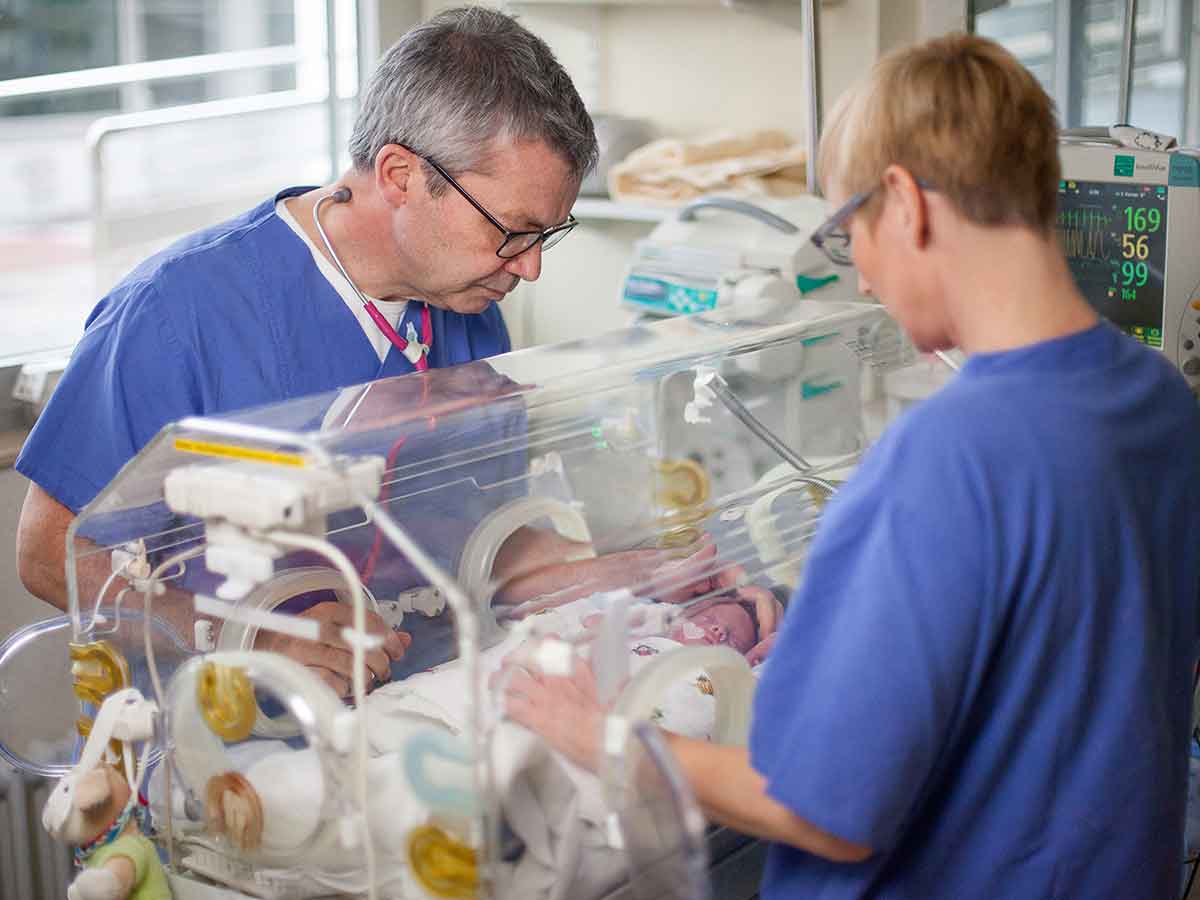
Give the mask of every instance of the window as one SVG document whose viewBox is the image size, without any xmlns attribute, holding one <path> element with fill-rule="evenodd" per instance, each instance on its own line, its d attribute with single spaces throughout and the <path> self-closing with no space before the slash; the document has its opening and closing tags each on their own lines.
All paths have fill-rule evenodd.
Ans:
<svg viewBox="0 0 1200 900">
<path fill-rule="evenodd" d="M 355 2 L 307 0 L 0 0 L 0 190 L 7 200 L 0 208 L 0 311 L 9 326 L 0 331 L 0 365 L 39 350 L 72 346 L 88 310 L 133 264 L 177 236 L 240 211 L 288 184 L 323 183 L 346 164 L 345 149 L 358 86 Z"/>
<path fill-rule="evenodd" d="M 1117 124 L 1125 2 L 1121 0 L 973 0 L 971 5 L 975 32 L 999 40 L 1033 71 L 1056 102 L 1064 127 Z M 1193 96 L 1200 63 L 1193 61 L 1193 29 L 1197 23 L 1197 0 L 1138 0 L 1134 34 L 1133 83 L 1130 98 L 1130 124 L 1177 136 L 1183 143 L 1197 143 L 1197 98 Z"/>
</svg>

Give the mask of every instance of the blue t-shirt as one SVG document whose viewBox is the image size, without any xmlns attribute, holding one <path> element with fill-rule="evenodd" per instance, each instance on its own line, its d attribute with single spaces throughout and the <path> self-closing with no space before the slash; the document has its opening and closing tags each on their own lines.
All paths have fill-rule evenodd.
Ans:
<svg viewBox="0 0 1200 900">
<path fill-rule="evenodd" d="M 166 424 L 189 415 L 212 415 L 315 394 L 413 370 L 406 357 L 393 347 L 382 363 L 359 322 L 317 266 L 308 247 L 274 211 L 277 200 L 304 193 L 311 188 L 290 188 L 237 218 L 189 236 L 141 264 L 97 304 L 87 320 L 85 331 L 57 388 L 22 449 L 15 468 L 76 513 Z M 472 316 L 431 308 L 433 339 L 429 360 L 431 368 L 450 366 L 509 351 L 511 343 L 497 306 Z M 409 303 L 397 332 L 404 334 L 410 321 L 420 334 L 420 302 Z"/>
<path fill-rule="evenodd" d="M 757 693 L 751 739 L 751 763 L 767 780 L 768 795 L 823 830 L 876 851 L 862 864 L 835 864 L 787 846 L 770 847 L 763 897 L 822 898 L 1173 898 L 1179 890 L 1192 668 L 1196 657 L 1200 567 L 1200 412 L 1185 385 L 1162 358 L 1102 324 L 1080 333 L 1009 352 L 973 356 L 955 381 L 894 424 L 830 505 Z"/>
</svg>

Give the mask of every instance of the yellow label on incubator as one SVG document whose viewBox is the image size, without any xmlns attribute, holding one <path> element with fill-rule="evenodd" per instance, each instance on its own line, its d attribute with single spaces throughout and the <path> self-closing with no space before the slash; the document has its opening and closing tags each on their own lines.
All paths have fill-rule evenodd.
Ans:
<svg viewBox="0 0 1200 900">
<path fill-rule="evenodd" d="M 174 442 L 174 450 L 208 456 L 246 460 L 284 466 L 302 467 L 307 464 L 306 458 L 299 454 L 248 448 L 241 446 L 178 438 Z"/>
</svg>

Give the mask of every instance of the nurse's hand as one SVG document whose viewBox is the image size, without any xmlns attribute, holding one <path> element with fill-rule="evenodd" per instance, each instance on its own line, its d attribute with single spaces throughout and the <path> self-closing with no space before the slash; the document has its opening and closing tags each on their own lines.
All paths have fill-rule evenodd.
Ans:
<svg viewBox="0 0 1200 900">
<path fill-rule="evenodd" d="M 568 677 L 546 675 L 537 670 L 517 669 L 511 672 L 505 690 L 505 706 L 508 717 L 539 735 L 553 748 L 581 767 L 594 772 L 599 768 L 601 742 L 606 712 L 599 700 L 594 673 L 586 661 L 576 658 L 572 675 Z"/>
<path fill-rule="evenodd" d="M 314 642 L 274 632 L 260 631 L 255 643 L 255 649 L 279 653 L 309 667 L 342 698 L 352 695 L 353 655 L 351 648 L 341 637 L 342 627 L 353 626 L 354 612 L 350 604 L 326 600 L 297 615 L 302 618 L 315 620 L 320 623 L 320 637 Z M 411 636 L 404 632 L 394 631 L 375 613 L 368 611 L 366 615 L 367 632 L 384 638 L 382 646 L 367 653 L 365 677 L 369 690 L 390 680 L 390 663 L 401 658 L 411 643 Z"/>
</svg>

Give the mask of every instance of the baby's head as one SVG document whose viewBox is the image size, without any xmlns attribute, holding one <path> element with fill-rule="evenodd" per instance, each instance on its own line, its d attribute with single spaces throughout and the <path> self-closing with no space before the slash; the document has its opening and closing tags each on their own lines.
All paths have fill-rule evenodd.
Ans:
<svg viewBox="0 0 1200 900">
<path fill-rule="evenodd" d="M 722 597 L 699 604 L 686 610 L 673 626 L 669 635 L 671 639 L 686 645 L 723 645 L 731 647 L 743 655 L 749 652 L 758 642 L 758 627 L 751 607 L 731 597 Z"/>
</svg>

